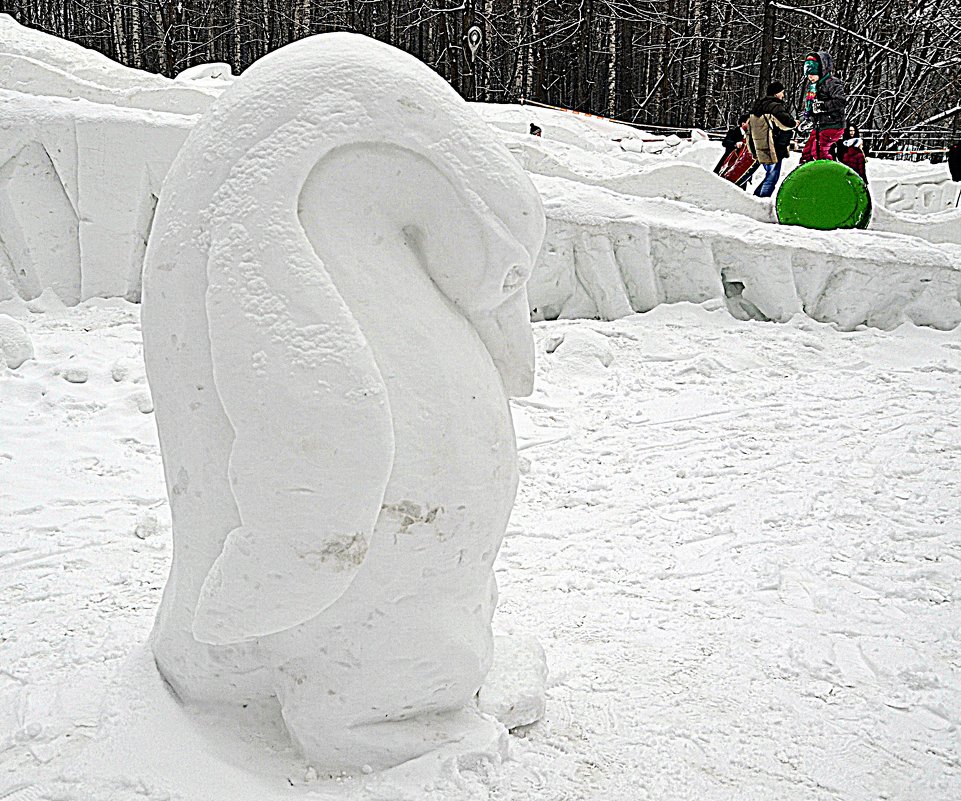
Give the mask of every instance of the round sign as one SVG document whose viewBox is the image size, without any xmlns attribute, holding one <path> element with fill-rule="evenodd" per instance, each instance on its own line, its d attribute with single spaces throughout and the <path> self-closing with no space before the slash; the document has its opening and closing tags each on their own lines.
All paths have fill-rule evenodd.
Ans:
<svg viewBox="0 0 961 801">
<path fill-rule="evenodd" d="M 471 56 L 474 57 L 481 44 L 483 37 L 480 27 L 474 25 L 467 32 L 467 42 L 471 52 Z"/>
</svg>

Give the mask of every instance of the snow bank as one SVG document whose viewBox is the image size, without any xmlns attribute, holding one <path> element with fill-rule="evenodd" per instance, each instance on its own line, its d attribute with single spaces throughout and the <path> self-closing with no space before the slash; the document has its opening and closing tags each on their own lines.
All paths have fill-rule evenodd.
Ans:
<svg viewBox="0 0 961 801">
<path fill-rule="evenodd" d="M 810 232 L 774 224 L 773 202 L 756 198 L 712 174 L 706 165 L 716 163 L 718 148 L 699 141 L 691 146 L 692 159 L 633 154 L 628 163 L 615 152 L 573 142 L 572 136 L 558 140 L 506 133 L 508 148 L 531 175 L 543 197 L 548 217 L 547 238 L 529 287 L 533 319 L 588 317 L 614 319 L 664 303 L 724 299 L 736 317 L 783 320 L 800 311 L 847 328 L 862 324 L 892 327 L 903 319 L 943 328 L 958 325 L 958 271 L 961 264 L 961 242 L 961 211 L 923 217 L 877 208 L 870 233 Z M 810 265 L 825 264 L 824 282 L 809 281 Z"/>
<path fill-rule="evenodd" d="M 95 52 L 16 24 L 9 16 L 0 14 L 0 289 L 0 300 L 18 297 L 29 301 L 49 287 L 68 305 L 95 296 L 139 299 L 142 261 L 153 213 L 163 179 L 195 118 L 210 102 L 215 94 L 121 66 Z"/>
<path fill-rule="evenodd" d="M 626 162 L 616 155 L 588 153 L 582 149 L 556 142 L 539 140 L 531 136 L 521 137 L 513 136 L 507 142 L 508 147 L 524 168 L 533 174 L 565 179 L 574 183 L 610 189 L 621 194 L 642 197 L 682 200 L 706 211 L 728 211 L 766 222 L 774 221 L 773 204 L 743 191 L 730 182 L 718 178 L 704 168 L 693 163 L 669 161 L 660 156 L 649 155 Z"/>
<path fill-rule="evenodd" d="M 141 111 L 0 90 L 0 300 L 18 297 L 29 300 L 52 288 L 67 305 L 92 297 L 120 297 L 139 301 L 143 257 L 162 180 L 194 121 L 183 115 Z"/>
<path fill-rule="evenodd" d="M 30 95 L 85 99 L 96 104 L 181 114 L 203 113 L 216 93 L 197 85 L 177 83 L 161 76 L 128 68 L 95 51 L 65 40 L 19 25 L 8 14 L 0 14 L 0 87 Z"/>
<path fill-rule="evenodd" d="M 152 639 L 157 665 L 182 700 L 252 717 L 261 737 L 274 738 L 278 704 L 287 730 L 312 763 L 327 770 L 389 767 L 451 741 L 502 743 L 500 724 L 481 716 L 473 699 L 492 661 L 491 621 L 496 595 L 492 567 L 517 490 L 517 459 L 506 393 L 529 394 L 533 375 L 533 345 L 525 286 L 544 233 L 542 205 L 527 176 L 484 124 L 441 78 L 413 58 L 363 36 L 332 34 L 302 40 L 261 59 L 230 86 L 193 129 L 166 179 L 146 259 L 143 322 L 144 345 L 173 517 L 174 558 Z"/>
<path fill-rule="evenodd" d="M 627 150 L 633 153 L 658 152 L 672 149 L 682 142 L 678 137 L 667 138 L 653 133 L 592 115 L 527 105 L 509 104 L 487 104 L 475 103 L 471 106 L 496 130 L 508 133 L 529 135 L 529 127 L 532 122 L 542 129 L 543 141 L 561 142 L 590 152 L 622 154 Z"/>
<path fill-rule="evenodd" d="M 961 249 L 889 234 L 845 231 L 820 232 L 784 226 L 770 226 L 744 217 L 722 213 L 706 214 L 692 205 L 661 199 L 639 198 L 561 179 L 534 176 L 548 216 L 548 234 L 540 260 L 528 288 L 535 319 L 587 317 L 615 319 L 665 303 L 723 299 L 737 317 L 783 321 L 800 312 L 848 330 L 862 324 L 891 329 L 903 321 L 949 329 L 961 324 Z"/>
</svg>

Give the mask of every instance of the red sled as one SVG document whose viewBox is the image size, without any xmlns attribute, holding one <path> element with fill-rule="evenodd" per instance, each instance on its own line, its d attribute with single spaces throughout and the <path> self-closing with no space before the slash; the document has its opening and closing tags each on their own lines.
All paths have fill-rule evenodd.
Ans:
<svg viewBox="0 0 961 801">
<path fill-rule="evenodd" d="M 746 144 L 733 150 L 724 161 L 718 174 L 723 178 L 732 182 L 744 189 L 751 177 L 757 169 L 759 165 Z"/>
</svg>

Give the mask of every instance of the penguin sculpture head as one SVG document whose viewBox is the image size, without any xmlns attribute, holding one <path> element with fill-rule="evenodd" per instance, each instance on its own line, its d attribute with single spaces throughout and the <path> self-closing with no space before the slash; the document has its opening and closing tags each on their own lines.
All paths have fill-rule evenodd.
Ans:
<svg viewBox="0 0 961 801">
<path fill-rule="evenodd" d="M 418 152 L 405 145 L 385 142 L 361 143 L 333 150 L 318 162 L 306 180 L 299 202 L 299 217 L 309 240 L 317 251 L 326 254 L 346 243 L 341 234 L 346 227 L 377 243 L 375 258 L 391 260 L 402 248 L 410 251 L 436 288 L 471 325 L 484 344 L 509 396 L 524 396 L 532 391 L 534 354 L 526 287 L 543 233 L 543 215 L 536 195 L 517 189 L 506 191 L 501 181 L 492 180 L 483 161 L 457 164 L 458 170 L 446 170 L 446 163 L 427 151 Z"/>
</svg>

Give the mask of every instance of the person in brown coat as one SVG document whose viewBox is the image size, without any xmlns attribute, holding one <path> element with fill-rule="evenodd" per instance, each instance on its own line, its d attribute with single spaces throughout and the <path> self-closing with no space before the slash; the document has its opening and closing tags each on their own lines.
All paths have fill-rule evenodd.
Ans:
<svg viewBox="0 0 961 801">
<path fill-rule="evenodd" d="M 752 153 L 765 170 L 765 178 L 754 193 L 759 197 L 770 197 L 773 193 L 780 175 L 781 163 L 788 155 L 788 147 L 797 122 L 789 112 L 784 100 L 786 90 L 783 84 L 775 80 L 767 88 L 766 94 L 757 101 L 752 109 L 748 122 L 747 141 Z"/>
</svg>

